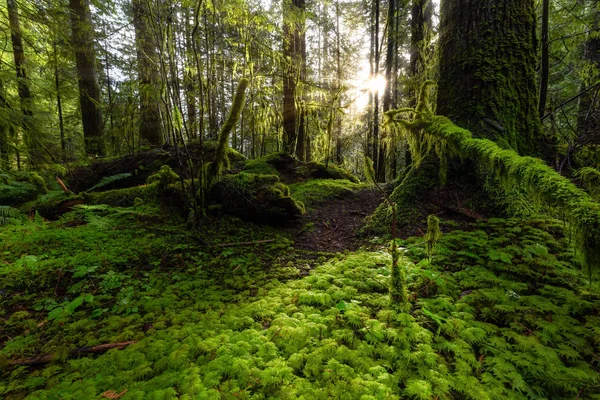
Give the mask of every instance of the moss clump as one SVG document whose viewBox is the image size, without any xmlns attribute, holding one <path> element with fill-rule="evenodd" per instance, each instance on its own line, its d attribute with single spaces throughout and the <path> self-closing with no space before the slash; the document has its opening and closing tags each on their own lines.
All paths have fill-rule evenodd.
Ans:
<svg viewBox="0 0 600 400">
<path fill-rule="evenodd" d="M 265 175 L 275 175 L 279 176 L 278 170 L 287 165 L 293 164 L 293 158 L 285 153 L 275 153 L 256 159 L 247 161 L 244 167 L 244 172 Z"/>
<path fill-rule="evenodd" d="M 147 179 L 146 183 L 151 185 L 156 182 L 160 190 L 164 189 L 171 184 L 175 183 L 180 179 L 179 175 L 174 172 L 168 165 L 163 165 L 157 173 L 152 175 Z"/>
<path fill-rule="evenodd" d="M 97 204 L 104 204 L 116 207 L 131 207 L 136 203 L 136 199 L 141 200 L 146 204 L 154 204 L 158 202 L 159 188 L 160 183 L 158 181 L 148 185 L 138 186 L 129 188 L 109 190 L 102 192 L 97 192 L 85 193 L 83 197 L 87 203 L 96 205 Z"/>
<path fill-rule="evenodd" d="M 288 183 L 293 183 L 310 179 L 332 179 L 347 180 L 355 183 L 359 183 L 358 179 L 337 165 L 326 165 L 314 162 L 305 163 L 297 160 L 288 154 L 283 153 L 273 153 L 257 159 L 248 161 L 244 168 L 244 172 L 268 175 L 278 175 L 282 181 Z"/>
<path fill-rule="evenodd" d="M 251 221 L 274 224 L 283 222 L 297 217 L 305 211 L 303 205 L 292 198 L 288 187 L 281 182 L 276 175 L 262 175 L 243 172 L 235 175 L 224 176 L 216 182 L 211 192 L 211 198 L 213 202 L 221 204 L 225 212 L 232 214 Z"/>
<path fill-rule="evenodd" d="M 355 191 L 365 189 L 369 185 L 356 183 L 346 180 L 322 179 L 312 179 L 307 181 L 292 184 L 289 186 L 292 196 L 297 200 L 301 202 L 308 207 L 321 203 L 334 198 L 341 198 L 353 195 Z"/>
</svg>

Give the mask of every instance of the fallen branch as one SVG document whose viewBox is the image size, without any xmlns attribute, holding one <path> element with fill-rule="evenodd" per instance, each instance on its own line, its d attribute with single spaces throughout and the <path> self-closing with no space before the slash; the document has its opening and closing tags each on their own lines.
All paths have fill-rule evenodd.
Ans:
<svg viewBox="0 0 600 400">
<path fill-rule="evenodd" d="M 61 179 L 56 175 L 55 178 L 56 179 L 58 183 L 66 194 L 70 194 L 70 192 L 69 190 Z"/>
<path fill-rule="evenodd" d="M 274 242 L 277 241 L 274 239 L 271 239 L 267 240 L 250 241 L 246 242 L 237 242 L 221 244 L 215 245 L 215 247 L 228 247 L 241 246 L 258 244 L 262 244 Z"/>
<path fill-rule="evenodd" d="M 122 349 L 130 345 L 139 342 L 137 341 L 127 341 L 129 342 L 112 343 L 90 346 L 72 350 L 69 351 L 69 357 L 75 357 L 84 354 L 97 353 L 101 353 L 111 349 Z M 10 361 L 9 366 L 27 366 L 44 365 L 50 363 L 56 359 L 56 354 L 48 354 L 46 355 L 18 360 Z"/>
</svg>

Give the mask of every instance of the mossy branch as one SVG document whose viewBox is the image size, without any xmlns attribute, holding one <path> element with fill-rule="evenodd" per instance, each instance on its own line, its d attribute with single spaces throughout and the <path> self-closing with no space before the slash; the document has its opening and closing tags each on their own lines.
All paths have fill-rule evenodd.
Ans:
<svg viewBox="0 0 600 400">
<path fill-rule="evenodd" d="M 428 151 L 435 149 L 439 157 L 444 159 L 450 154 L 475 161 L 478 165 L 496 174 L 506 191 L 513 189 L 515 185 L 523 189 L 527 197 L 541 200 L 542 204 L 556 210 L 568 222 L 575 233 L 576 245 L 583 255 L 583 261 L 591 277 L 592 271 L 600 269 L 600 203 L 594 201 L 590 195 L 544 163 L 541 159 L 521 156 L 515 151 L 502 148 L 491 140 L 473 138 L 472 133 L 453 124 L 447 117 L 433 116 L 427 113 L 416 113 L 414 121 L 404 122 L 394 121 L 407 128 L 407 133 L 414 142 L 410 149 L 417 148 L 416 141 L 420 142 L 419 148 L 423 148 L 426 142 Z"/>
<path fill-rule="evenodd" d="M 206 179 L 206 187 L 210 188 L 216 179 L 220 176 L 227 154 L 229 135 L 232 130 L 237 123 L 244 105 L 245 95 L 245 91 L 248 84 L 248 80 L 243 78 L 240 81 L 237 88 L 231 109 L 223 126 L 221 127 L 218 138 L 218 145 L 215 156 L 215 160 L 210 164 L 208 166 L 208 171 Z"/>
</svg>

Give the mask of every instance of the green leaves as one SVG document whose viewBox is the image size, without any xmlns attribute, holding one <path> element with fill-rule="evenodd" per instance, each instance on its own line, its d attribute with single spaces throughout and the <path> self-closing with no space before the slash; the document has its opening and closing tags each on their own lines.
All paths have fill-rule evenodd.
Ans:
<svg viewBox="0 0 600 400">
<path fill-rule="evenodd" d="M 487 254 L 488 258 L 493 261 L 501 261 L 508 264 L 512 264 L 512 256 L 509 254 L 501 251 L 495 250 L 490 250 Z"/>
<path fill-rule="evenodd" d="M 76 309 L 81 306 L 85 302 L 90 303 L 94 301 L 94 296 L 90 294 L 82 294 L 73 300 L 69 302 L 64 302 L 60 305 L 49 312 L 48 316 L 48 320 L 55 320 L 59 322 L 65 321 L 66 319 L 74 314 Z"/>
</svg>

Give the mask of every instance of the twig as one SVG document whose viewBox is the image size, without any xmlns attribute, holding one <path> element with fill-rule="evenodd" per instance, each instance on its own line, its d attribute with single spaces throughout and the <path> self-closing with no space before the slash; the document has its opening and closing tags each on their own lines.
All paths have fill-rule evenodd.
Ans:
<svg viewBox="0 0 600 400">
<path fill-rule="evenodd" d="M 250 241 L 244 242 L 237 242 L 221 244 L 216 245 L 213 247 L 228 247 L 241 246 L 258 244 L 262 244 L 274 242 L 277 241 L 274 239 L 271 239 L 267 240 Z"/>
<path fill-rule="evenodd" d="M 72 357 L 83 354 L 96 353 L 100 353 L 114 348 L 121 349 L 138 342 L 137 339 L 136 341 L 132 341 L 116 343 L 111 343 L 88 347 L 83 347 L 69 351 L 69 356 Z M 56 354 L 46 354 L 46 355 L 25 359 L 10 361 L 9 366 L 29 366 L 42 365 L 50 363 L 56 358 Z"/>
</svg>

